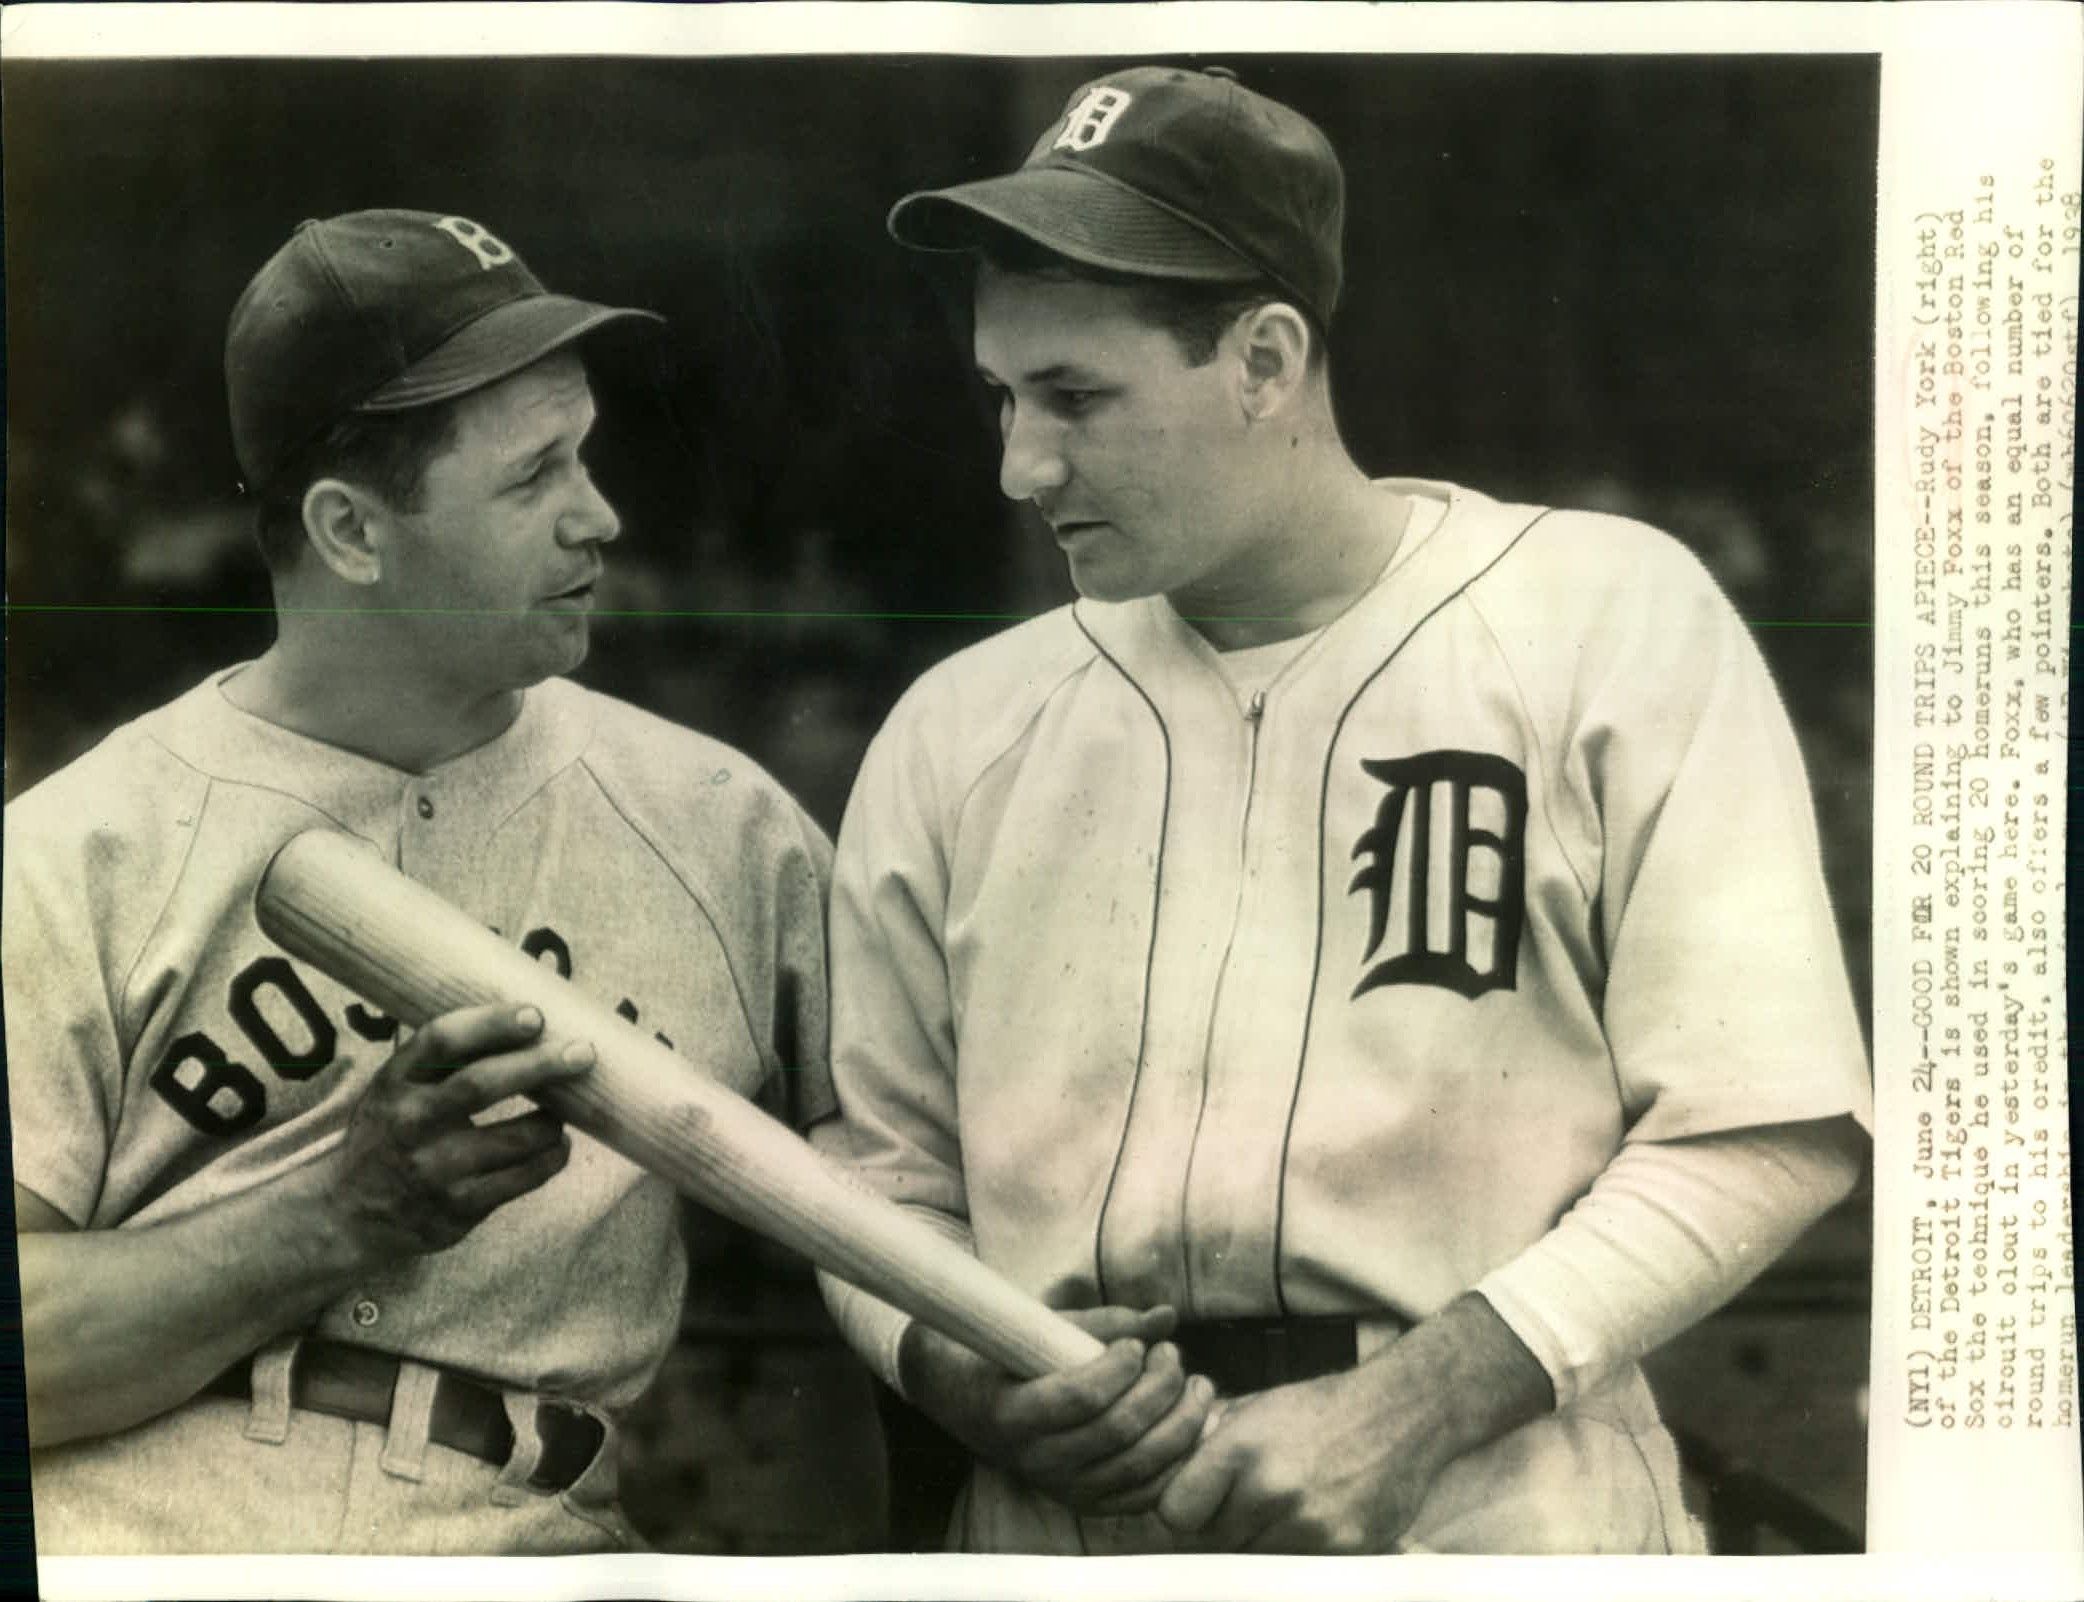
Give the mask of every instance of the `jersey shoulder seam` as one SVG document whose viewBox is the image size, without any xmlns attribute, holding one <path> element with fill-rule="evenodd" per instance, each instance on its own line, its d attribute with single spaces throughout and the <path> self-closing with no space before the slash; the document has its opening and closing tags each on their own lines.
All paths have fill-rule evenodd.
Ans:
<svg viewBox="0 0 2084 1602">
<path fill-rule="evenodd" d="M 180 859 L 166 879 L 159 904 L 125 963 L 114 997 L 116 1043 L 120 1059 L 113 1067 L 117 1091 L 116 1117 L 120 1119 L 132 1090 L 128 1056 L 137 1037 L 129 1011 L 136 973 L 162 926 L 190 866 L 202 833 L 204 816 L 214 796 L 217 779 L 194 767 L 150 735 L 153 744 L 201 780 L 202 788 L 196 802 L 196 814 Z M 100 1206 L 100 1187 L 87 1216 Z M 106 1183 L 105 1167 L 100 1182 Z"/>
<path fill-rule="evenodd" d="M 196 803 L 196 815 L 180 859 L 166 879 L 159 904 L 134 949 L 125 960 L 116 995 L 119 1043 L 127 1045 L 129 1020 L 126 1014 L 131 985 L 138 966 L 165 919 L 172 902 L 184 878 L 200 837 L 203 815 L 210 803 L 217 780 L 182 757 L 154 735 L 142 736 L 170 759 L 196 777 L 202 787 Z"/>
<path fill-rule="evenodd" d="M 329 822 L 342 831 L 351 834 L 356 833 L 347 822 L 307 796 L 293 790 L 247 778 L 230 778 L 210 773 L 174 750 L 156 735 L 142 735 L 172 760 L 204 780 L 206 797 L 218 787 L 229 786 L 282 797 L 299 805 Z"/>
<path fill-rule="evenodd" d="M 741 1022 L 746 1029 L 749 1043 L 766 1073 L 776 1067 L 773 1053 L 762 1045 L 736 955 L 703 893 L 660 845 L 649 829 L 628 810 L 588 757 L 583 753 L 572 764 L 584 773 L 605 802 L 660 863 L 696 907 L 711 930 L 738 1001 Z"/>
<path fill-rule="evenodd" d="M 994 750 L 977 765 L 975 772 L 965 784 L 953 811 L 954 821 L 958 824 L 976 791 L 996 768 L 1011 754 L 1060 691 L 1074 678 L 1089 671 L 1098 654 L 1089 637 L 1082 636 L 1086 642 L 1086 649 L 1073 660 L 1034 697 L 1024 716 L 1017 721 Z"/>
<path fill-rule="evenodd" d="M 1554 819 L 1551 790 L 1563 781 L 1563 766 L 1558 752 L 1552 752 L 1544 729 L 1529 700 L 1509 650 L 1497 632 L 1473 584 L 1464 589 L 1463 598 L 1495 654 L 1528 728 L 1530 740 L 1544 767 L 1544 781 L 1537 789 L 1542 821 L 1567 865 L 1584 901 L 1589 905 L 1595 896 Z"/>
</svg>

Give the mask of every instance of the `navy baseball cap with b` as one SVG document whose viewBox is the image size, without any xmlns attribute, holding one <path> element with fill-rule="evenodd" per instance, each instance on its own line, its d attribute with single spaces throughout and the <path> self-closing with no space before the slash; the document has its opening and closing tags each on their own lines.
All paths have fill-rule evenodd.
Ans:
<svg viewBox="0 0 2084 1602">
<path fill-rule="evenodd" d="M 1116 71 L 1081 86 L 1013 174 L 905 195 L 889 213 L 888 228 L 897 241 L 924 250 L 971 250 L 986 242 L 992 227 L 1009 229 L 1070 260 L 1130 275 L 1219 283 L 1269 279 L 1328 325 L 1341 287 L 1344 181 L 1338 158 L 1323 133 L 1303 115 L 1240 84 L 1228 70 L 1145 66 Z"/>
<path fill-rule="evenodd" d="M 459 216 L 387 208 L 304 222 L 250 281 L 231 313 L 224 356 L 234 448 L 249 490 L 266 490 L 299 452 L 349 413 L 396 412 L 447 401 L 506 378 L 607 323 L 630 318 L 664 321 L 653 312 L 601 305 L 549 293 L 511 247 L 478 223 Z"/>
</svg>

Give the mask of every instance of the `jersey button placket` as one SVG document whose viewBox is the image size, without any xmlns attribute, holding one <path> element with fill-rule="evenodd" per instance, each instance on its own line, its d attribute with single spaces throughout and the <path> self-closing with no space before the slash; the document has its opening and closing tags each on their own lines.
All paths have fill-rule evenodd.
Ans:
<svg viewBox="0 0 2084 1602">
<path fill-rule="evenodd" d="M 355 1302 L 350 1311 L 350 1317 L 355 1326 L 364 1330 L 372 1328 L 381 1320 L 381 1309 L 374 1300 L 364 1297 Z"/>
<path fill-rule="evenodd" d="M 424 872 L 433 846 L 436 816 L 439 809 L 435 797 L 423 781 L 410 785 L 401 797 L 402 811 L 398 865 L 409 874 L 417 876 Z"/>
</svg>

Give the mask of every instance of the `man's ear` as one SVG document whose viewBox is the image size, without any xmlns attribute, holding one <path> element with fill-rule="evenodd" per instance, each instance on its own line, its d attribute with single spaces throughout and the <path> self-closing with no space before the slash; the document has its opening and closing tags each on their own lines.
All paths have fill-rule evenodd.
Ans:
<svg viewBox="0 0 2084 1602">
<path fill-rule="evenodd" d="M 1241 400 L 1249 420 L 1260 421 L 1275 417 L 1287 409 L 1304 388 L 1313 335 L 1304 316 L 1287 302 L 1271 301 L 1244 315 L 1233 328 L 1243 377 Z"/>
<path fill-rule="evenodd" d="M 339 478 L 316 479 L 306 490 L 302 503 L 302 518 L 307 540 L 327 567 L 343 581 L 360 586 L 374 585 L 382 576 L 382 544 L 371 524 L 384 515 L 382 506 L 368 491 Z"/>
</svg>

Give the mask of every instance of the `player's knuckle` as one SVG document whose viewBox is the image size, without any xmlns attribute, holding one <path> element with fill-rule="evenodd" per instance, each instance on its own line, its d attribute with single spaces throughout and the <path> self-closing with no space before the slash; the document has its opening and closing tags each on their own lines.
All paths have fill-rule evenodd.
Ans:
<svg viewBox="0 0 2084 1602">
<path fill-rule="evenodd" d="M 1016 1395 L 1009 1389 L 995 1394 L 986 1403 L 982 1411 L 984 1426 L 998 1439 L 1010 1441 L 1015 1440 L 1027 1434 L 1026 1424 L 1027 1412 Z"/>
<path fill-rule="evenodd" d="M 1111 1455 L 1127 1450 L 1142 1437 L 1150 1421 L 1145 1409 L 1136 1405 L 1136 1399 L 1132 1397 L 1097 1421 L 1094 1427 L 1095 1442 L 1100 1450 Z"/>
<path fill-rule="evenodd" d="M 1176 1460 L 1195 1442 L 1199 1426 L 1190 1418 L 1174 1416 L 1161 1421 L 1143 1436 L 1129 1451 L 1139 1473 L 1154 1473 Z"/>
<path fill-rule="evenodd" d="M 422 1087 L 412 1087 L 386 1099 L 377 1111 L 383 1129 L 400 1146 L 408 1149 L 417 1147 L 432 1137 L 441 1120 L 442 1101 Z"/>
<path fill-rule="evenodd" d="M 1078 1406 L 1088 1413 L 1096 1413 L 1112 1404 L 1133 1383 L 1136 1373 L 1132 1360 L 1126 1362 L 1118 1352 L 1110 1352 L 1102 1363 L 1075 1376 L 1070 1383 L 1069 1391 Z"/>
<path fill-rule="evenodd" d="M 1138 1415 L 1146 1429 L 1164 1418 L 1184 1397 L 1187 1379 L 1176 1366 L 1168 1371 L 1163 1369 L 1146 1376 L 1138 1409 Z"/>
<path fill-rule="evenodd" d="M 445 1065 L 452 1062 L 463 1049 L 468 1030 L 468 1018 L 465 1014 L 450 1012 L 436 1016 L 416 1033 L 407 1050 L 414 1053 L 419 1060 L 430 1065 Z"/>
</svg>

